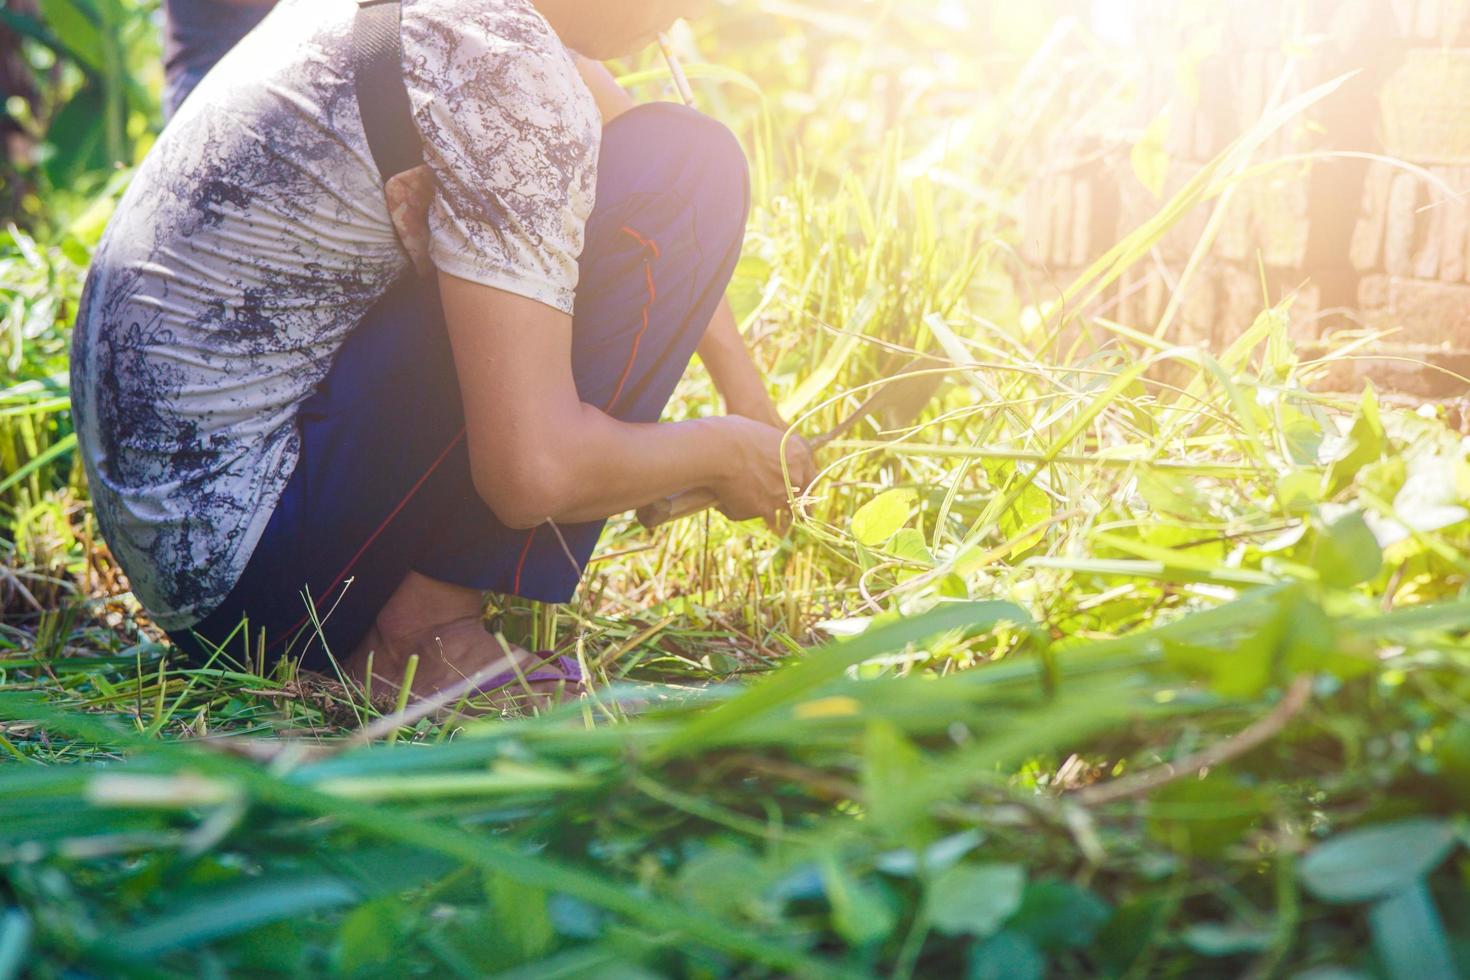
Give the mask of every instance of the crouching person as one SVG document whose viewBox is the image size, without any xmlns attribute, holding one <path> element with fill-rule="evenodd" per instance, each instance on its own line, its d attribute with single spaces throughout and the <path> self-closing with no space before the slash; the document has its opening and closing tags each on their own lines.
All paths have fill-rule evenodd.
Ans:
<svg viewBox="0 0 1470 980">
<path fill-rule="evenodd" d="M 694 486 L 714 490 L 730 517 L 774 517 L 812 473 L 810 454 L 784 432 L 722 297 L 740 251 L 748 200 L 746 166 L 735 138 L 711 119 L 670 103 L 627 109 L 608 77 L 581 67 L 568 48 L 597 59 L 632 52 L 685 10 L 681 0 L 405 0 L 401 6 L 402 74 L 429 175 L 425 249 L 436 272 L 414 276 L 364 130 L 353 81 L 352 5 L 286 0 L 199 85 L 140 168 L 96 254 L 75 331 L 72 385 L 76 423 L 100 525 L 140 600 L 183 651 L 202 659 L 247 619 L 251 644 L 325 672 L 334 658 L 355 678 L 393 685 L 417 656 L 417 695 L 476 682 L 488 690 L 525 677 L 534 688 L 577 689 L 575 663 L 504 648 L 480 620 L 486 591 L 557 602 L 571 598 L 606 518 Z M 733 414 L 665 425 L 658 417 L 697 348 Z"/>
</svg>

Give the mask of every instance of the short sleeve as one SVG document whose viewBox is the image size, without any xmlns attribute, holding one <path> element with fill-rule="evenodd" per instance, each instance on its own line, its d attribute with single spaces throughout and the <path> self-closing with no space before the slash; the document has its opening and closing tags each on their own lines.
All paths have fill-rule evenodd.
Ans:
<svg viewBox="0 0 1470 980">
<path fill-rule="evenodd" d="M 430 254 L 437 268 L 456 277 L 515 293 L 571 314 L 586 223 L 594 202 L 600 122 L 596 105 L 557 35 L 528 0 L 405 0 L 401 10 L 405 79 L 424 146 L 425 161 L 436 177 L 437 191 L 429 216 Z"/>
</svg>

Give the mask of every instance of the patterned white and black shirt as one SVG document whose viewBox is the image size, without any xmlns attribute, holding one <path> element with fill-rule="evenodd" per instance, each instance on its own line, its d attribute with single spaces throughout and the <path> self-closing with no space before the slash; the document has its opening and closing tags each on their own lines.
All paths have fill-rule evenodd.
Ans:
<svg viewBox="0 0 1470 980">
<path fill-rule="evenodd" d="M 95 255 L 75 330 L 72 377 L 75 419 L 101 528 L 143 603 L 165 629 L 187 628 L 212 612 L 237 582 L 299 457 L 296 409 L 323 379 L 343 339 L 410 262 L 394 230 L 356 105 L 351 68 L 352 0 L 286 0 L 202 82 L 141 165 Z M 586 221 L 593 205 L 600 132 L 597 110 L 566 49 L 529 0 L 402 0 L 404 75 L 437 189 L 430 215 L 430 254 L 440 270 L 571 312 Z"/>
</svg>

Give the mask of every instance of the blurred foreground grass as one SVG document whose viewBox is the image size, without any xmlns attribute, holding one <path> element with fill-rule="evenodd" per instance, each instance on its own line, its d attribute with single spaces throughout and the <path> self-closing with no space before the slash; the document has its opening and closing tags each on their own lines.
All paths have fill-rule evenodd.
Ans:
<svg viewBox="0 0 1470 980">
<path fill-rule="evenodd" d="M 725 9 L 714 30 L 681 41 L 722 67 L 692 70 L 705 105 L 750 138 L 758 206 L 731 296 L 794 422 L 820 432 L 896 373 L 931 379 L 933 402 L 916 424 L 895 430 L 876 420 L 832 448 L 797 531 L 786 539 L 710 517 L 649 534 L 617 522 L 575 603 L 562 609 L 507 603 L 496 622 L 511 636 L 576 654 L 603 683 L 590 699 L 533 720 L 415 719 L 332 682 L 259 667 L 243 640 L 205 669 L 184 669 L 159 642 L 94 533 L 66 413 L 65 335 L 89 252 L 126 173 L 58 186 L 47 172 L 24 175 L 39 205 L 1 240 L 0 608 L 0 975 L 685 976 L 1453 976 L 1470 940 L 1463 843 L 1470 763 L 1467 448 L 1442 411 L 1314 389 L 1336 352 L 1303 360 L 1290 342 L 1286 298 L 1262 296 L 1263 314 L 1224 351 L 1172 347 L 1152 326 L 1078 316 L 1186 212 L 1267 166 L 1258 147 L 1334 88 L 1279 106 L 1075 284 L 1037 284 L 1015 260 L 1014 194 L 1046 130 L 1067 125 L 1072 85 L 1124 71 L 1062 44 L 1047 19 L 943 5 L 747 2 Z M 697 371 L 682 388 L 673 417 L 715 409 Z M 661 83 L 653 62 L 624 67 L 651 95 Z M 81 66 L 61 95 L 106 83 Z"/>
</svg>

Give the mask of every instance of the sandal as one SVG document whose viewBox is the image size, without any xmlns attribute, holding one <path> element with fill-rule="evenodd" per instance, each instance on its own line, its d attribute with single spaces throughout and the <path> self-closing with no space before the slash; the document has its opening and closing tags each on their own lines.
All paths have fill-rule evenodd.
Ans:
<svg viewBox="0 0 1470 980">
<path fill-rule="evenodd" d="M 581 686 L 586 680 L 577 659 L 564 655 L 559 655 L 552 651 L 541 651 L 530 654 L 541 664 L 519 674 L 513 669 L 507 670 L 479 685 L 471 692 L 471 696 L 484 696 L 502 692 L 506 688 L 518 682 L 522 675 L 527 684 L 549 685 L 554 684 L 564 684 L 568 689 Z"/>
</svg>

